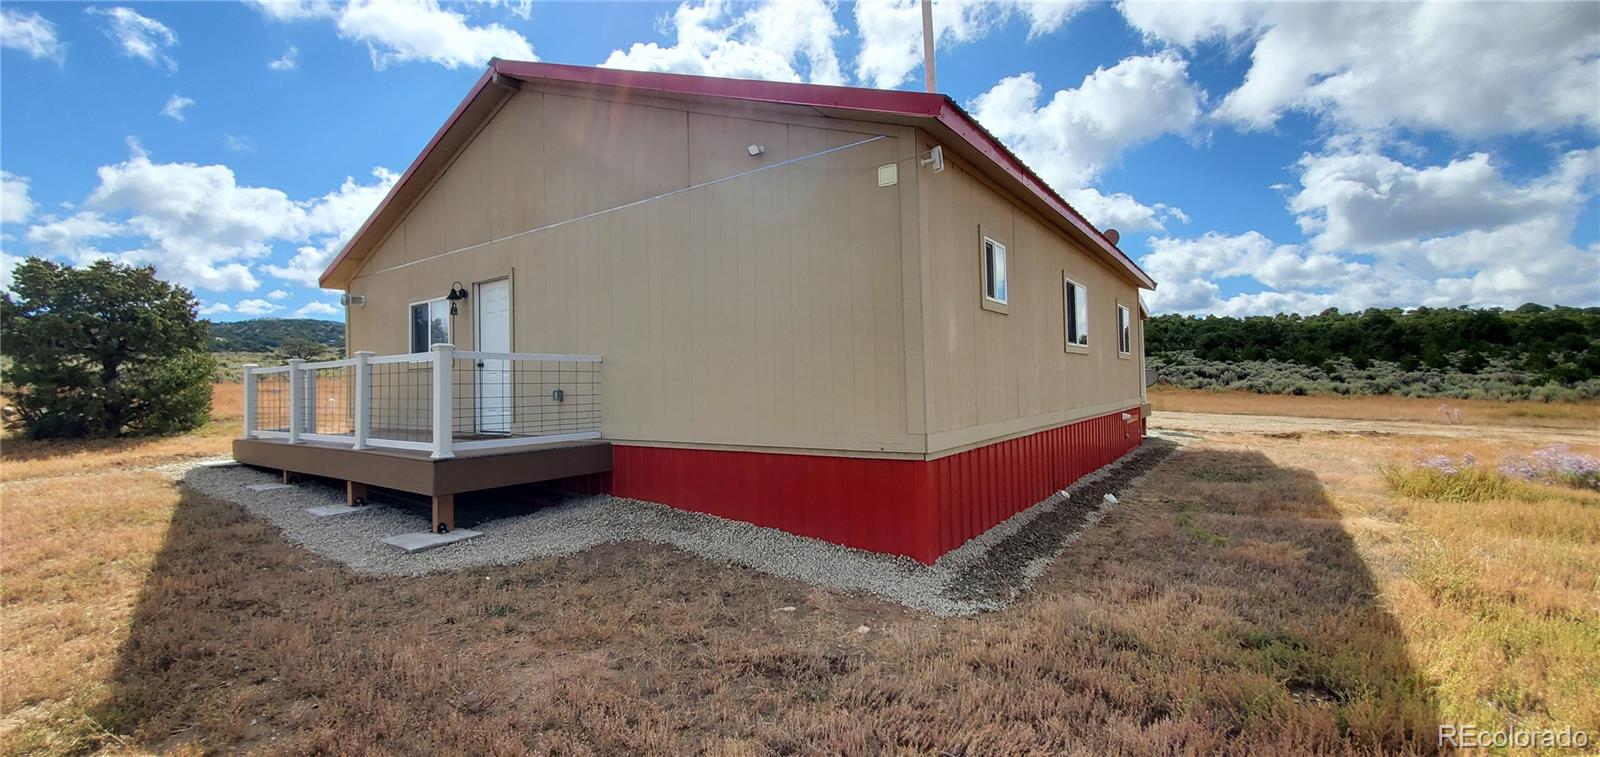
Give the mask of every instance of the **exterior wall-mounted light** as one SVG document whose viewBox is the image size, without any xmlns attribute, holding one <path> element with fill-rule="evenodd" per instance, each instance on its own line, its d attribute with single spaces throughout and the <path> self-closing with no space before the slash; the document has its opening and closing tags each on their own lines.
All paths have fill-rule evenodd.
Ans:
<svg viewBox="0 0 1600 757">
<path fill-rule="evenodd" d="M 366 303 L 366 299 L 365 295 L 354 295 L 346 293 L 340 296 L 341 305 L 348 307 L 364 307 Z"/>
<path fill-rule="evenodd" d="M 445 299 L 450 303 L 450 313 L 453 317 L 458 314 L 458 303 L 468 298 L 468 292 L 458 280 L 452 284 L 451 290 Z"/>
</svg>

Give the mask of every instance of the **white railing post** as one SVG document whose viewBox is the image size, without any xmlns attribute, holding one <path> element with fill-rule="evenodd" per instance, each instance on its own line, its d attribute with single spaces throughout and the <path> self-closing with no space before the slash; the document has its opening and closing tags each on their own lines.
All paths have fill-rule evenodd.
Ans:
<svg viewBox="0 0 1600 757">
<path fill-rule="evenodd" d="M 452 448 L 453 420 L 452 415 L 452 378 L 454 358 L 453 344 L 441 343 L 432 346 L 432 433 L 433 451 L 431 457 L 437 459 L 453 457 Z"/>
<path fill-rule="evenodd" d="M 254 373 L 254 369 L 258 368 L 259 364 L 246 364 L 242 366 L 243 384 L 243 411 L 244 415 L 243 426 L 243 438 L 253 438 L 255 430 L 257 401 L 257 378 Z"/>
<path fill-rule="evenodd" d="M 319 433 L 317 407 L 319 400 L 318 394 L 317 377 L 318 371 L 314 370 L 303 371 L 303 379 L 305 383 L 303 396 L 305 400 L 306 420 L 302 428 L 302 433 Z"/>
<path fill-rule="evenodd" d="M 375 355 L 370 351 L 359 351 L 355 353 L 354 376 L 355 387 L 354 398 L 354 449 L 368 449 L 367 439 L 370 432 L 370 405 L 371 381 L 369 359 Z"/>
<path fill-rule="evenodd" d="M 305 360 L 294 357 L 288 361 L 289 421 L 289 443 L 299 443 L 303 425 L 303 389 L 300 366 Z"/>
</svg>

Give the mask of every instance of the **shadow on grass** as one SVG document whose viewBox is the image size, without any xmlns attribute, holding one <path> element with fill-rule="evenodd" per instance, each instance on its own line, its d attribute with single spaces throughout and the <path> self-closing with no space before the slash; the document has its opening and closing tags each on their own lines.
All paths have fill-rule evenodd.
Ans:
<svg viewBox="0 0 1600 757">
<path fill-rule="evenodd" d="M 840 595 L 646 544 L 607 545 L 579 555 L 414 579 L 363 576 L 307 555 L 235 506 L 187 493 L 179 506 L 133 616 L 110 695 L 95 715 L 112 732 L 143 746 L 333 753 L 713 752 L 736 753 L 1013 753 L 1030 750 L 1105 753 L 1429 752 L 1438 716 L 1427 680 L 1412 666 L 1398 625 L 1378 601 L 1377 587 L 1314 473 L 1275 466 L 1260 454 L 1186 449 L 1174 454 L 1040 578 L 1029 598 L 1007 611 L 966 619 L 935 619 L 864 598 Z"/>
<path fill-rule="evenodd" d="M 1227 737 L 1213 744 L 1205 737 L 1185 739 L 1193 747 L 1231 751 L 1252 742 L 1257 750 L 1434 752 L 1439 714 L 1432 683 L 1412 662 L 1400 625 L 1383 602 L 1377 582 L 1340 519 L 1341 515 L 1314 471 L 1280 466 L 1260 452 L 1189 449 L 1175 455 L 1144 482 L 1127 511 L 1066 556 L 1054 575 L 1068 574 L 1108 623 L 1087 619 L 1085 631 L 1115 649 L 1121 642 L 1145 655 L 1144 669 L 1132 676 L 1165 702 L 1150 702 L 1150 707 L 1199 705 L 1214 712 L 1209 723 Z"/>
</svg>

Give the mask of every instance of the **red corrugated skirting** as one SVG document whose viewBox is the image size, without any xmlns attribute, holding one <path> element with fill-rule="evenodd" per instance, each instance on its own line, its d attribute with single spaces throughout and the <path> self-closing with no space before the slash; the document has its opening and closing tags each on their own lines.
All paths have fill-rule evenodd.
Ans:
<svg viewBox="0 0 1600 757">
<path fill-rule="evenodd" d="M 1137 408 L 1090 419 L 928 461 L 921 461 L 613 445 L 613 473 L 566 481 L 569 488 L 588 493 L 610 493 L 775 528 L 862 549 L 902 555 L 928 563 L 1016 513 L 1036 503 L 1139 446 L 1144 425 Z"/>
</svg>

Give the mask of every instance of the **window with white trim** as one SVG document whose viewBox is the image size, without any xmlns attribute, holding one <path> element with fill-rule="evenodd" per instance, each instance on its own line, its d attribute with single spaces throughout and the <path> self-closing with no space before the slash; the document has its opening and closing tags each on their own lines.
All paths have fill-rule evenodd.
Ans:
<svg viewBox="0 0 1600 757">
<path fill-rule="evenodd" d="M 1063 278 L 1065 336 L 1066 346 L 1074 348 L 1085 348 L 1088 344 L 1087 322 L 1088 304 L 1088 297 L 1086 288 L 1070 279 Z"/>
<path fill-rule="evenodd" d="M 984 272 L 984 297 L 988 300 L 1005 305 L 1008 300 L 1007 261 L 1006 246 L 986 236 L 983 240 Z"/>
<path fill-rule="evenodd" d="M 1118 350 L 1120 355 L 1127 355 L 1131 353 L 1131 331 L 1130 312 L 1127 307 L 1119 304 L 1117 308 L 1118 328 Z"/>
<path fill-rule="evenodd" d="M 427 352 L 433 344 L 447 343 L 451 341 L 451 321 L 448 301 L 442 298 L 410 304 L 410 352 L 414 353 Z"/>
</svg>

